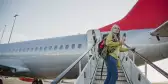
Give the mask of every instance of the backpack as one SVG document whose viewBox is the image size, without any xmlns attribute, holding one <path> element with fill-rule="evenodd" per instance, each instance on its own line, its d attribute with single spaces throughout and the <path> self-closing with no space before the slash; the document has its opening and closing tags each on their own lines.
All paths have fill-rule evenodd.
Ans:
<svg viewBox="0 0 168 84">
<path fill-rule="evenodd" d="M 98 50 L 99 56 L 105 60 L 106 60 L 108 53 L 110 53 L 114 52 L 116 48 L 115 47 L 111 47 L 109 48 L 105 43 L 106 39 L 103 39 L 98 45 Z"/>
<path fill-rule="evenodd" d="M 108 53 L 108 46 L 107 48 L 106 44 L 102 50 L 100 57 L 101 57 L 105 60 L 106 60 Z"/>
<path fill-rule="evenodd" d="M 100 56 L 101 54 L 101 53 L 104 47 L 105 43 L 104 44 L 105 40 L 102 40 L 98 45 L 98 52 Z"/>
<path fill-rule="evenodd" d="M 98 45 L 98 50 L 99 56 L 105 60 L 107 56 L 108 52 L 107 49 L 108 49 L 106 45 L 105 44 L 105 40 L 103 39 Z"/>
</svg>

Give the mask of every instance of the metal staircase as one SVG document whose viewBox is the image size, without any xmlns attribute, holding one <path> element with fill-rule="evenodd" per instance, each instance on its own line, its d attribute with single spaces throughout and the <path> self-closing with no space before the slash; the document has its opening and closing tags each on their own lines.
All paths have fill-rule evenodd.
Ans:
<svg viewBox="0 0 168 84">
<path fill-rule="evenodd" d="M 103 60 L 98 54 L 97 49 L 98 43 L 99 43 L 101 39 L 97 40 L 97 42 L 95 43 L 91 43 L 94 42 L 89 40 L 90 39 L 91 39 L 90 35 L 91 31 L 89 31 L 88 37 L 88 49 L 73 63 L 65 70 L 59 75 L 58 74 L 57 78 L 52 81 L 51 84 L 104 84 L 105 78 L 106 80 L 107 72 L 107 68 L 103 61 Z M 164 76 L 168 78 L 168 74 L 164 71 L 151 62 L 146 58 L 137 52 L 135 51 L 130 51 L 129 53 L 132 53 L 133 55 L 132 60 L 129 55 L 128 57 L 128 52 L 127 53 L 121 53 L 119 57 L 121 63 L 121 67 L 119 68 L 118 69 L 118 79 L 116 84 L 151 84 L 151 83 L 144 75 L 135 64 L 134 61 L 135 61 L 134 56 L 135 54 L 141 58 L 145 62 L 152 66 L 153 68 L 159 72 Z M 75 81 L 67 83 L 63 83 L 60 81 L 64 80 L 64 76 L 76 65 L 79 65 L 79 74 Z M 87 62 L 84 68 L 80 67 L 82 66 L 81 60 L 84 58 L 88 58 L 87 61 Z M 124 45 L 127 47 L 130 47 L 126 45 Z M 98 35 L 97 33 L 96 37 Z"/>
<path fill-rule="evenodd" d="M 107 76 L 107 68 L 108 67 L 104 66 L 104 62 L 102 66 L 101 61 L 98 65 L 97 70 L 93 84 L 104 84 L 104 82 Z M 124 71 L 123 72 L 122 68 L 118 68 L 118 79 L 116 83 L 117 84 L 128 84 L 128 83 L 125 76 Z M 102 67 L 103 66 L 105 67 Z"/>
<path fill-rule="evenodd" d="M 105 78 L 106 80 L 107 72 L 107 68 L 105 64 L 103 63 L 103 59 L 98 56 L 97 52 L 93 52 L 93 51 L 96 51 L 95 47 L 93 46 L 89 49 L 73 63 L 65 70 L 58 76 L 57 77 L 56 79 L 51 82 L 51 84 L 104 84 Z M 120 55 L 121 66 L 122 67 L 118 68 L 118 79 L 116 84 L 151 84 L 151 83 L 137 67 L 134 62 L 134 59 L 130 59 L 127 53 L 124 53 Z M 79 64 L 79 73 L 80 73 L 78 77 L 77 77 L 75 81 L 71 82 L 68 83 L 68 82 L 65 83 L 61 82 L 66 74 L 77 64 Z M 81 71 L 81 61 L 85 56 L 88 57 L 88 61 L 84 68 Z M 160 69 L 157 67 L 154 68 L 157 70 L 159 70 L 159 72 L 163 73 L 163 74 L 165 77 L 168 76 L 163 70 L 161 72 Z M 150 64 L 154 65 L 153 63 Z M 149 64 L 146 60 L 145 62 L 147 62 Z M 144 59 L 146 59 L 145 57 Z"/>
</svg>

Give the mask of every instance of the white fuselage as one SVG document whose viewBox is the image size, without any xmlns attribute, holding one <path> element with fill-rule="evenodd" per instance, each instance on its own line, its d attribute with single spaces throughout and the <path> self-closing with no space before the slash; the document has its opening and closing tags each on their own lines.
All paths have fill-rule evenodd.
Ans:
<svg viewBox="0 0 168 84">
<path fill-rule="evenodd" d="M 21 60 L 25 65 L 26 67 L 30 69 L 31 72 L 28 74 L 20 74 L 23 75 L 32 77 L 49 78 L 54 78 L 64 70 L 71 64 L 83 53 L 88 49 L 87 42 L 87 37 L 86 33 L 81 35 L 77 35 L 62 37 L 53 38 L 47 39 L 30 41 L 13 43 L 9 44 L 1 44 L 0 47 L 0 60 L 5 62 L 7 63 L 10 61 L 5 61 L 3 60 L 7 60 L 11 59 L 14 63 L 17 60 Z M 154 61 L 160 60 L 168 57 L 167 55 L 168 53 L 168 37 L 160 38 L 161 40 L 159 41 L 154 37 L 149 34 L 153 30 L 151 29 L 142 29 L 144 30 L 139 30 L 121 31 L 121 36 L 123 32 L 127 34 L 126 42 L 129 46 L 134 47 L 136 47 L 136 51 L 140 53 L 146 57 L 153 62 Z M 77 68 L 74 68 L 68 75 L 67 77 L 75 77 L 79 74 L 76 72 L 78 72 Z M 136 56 L 135 62 L 139 65 L 144 63 L 140 58 Z M 83 65 L 86 63 L 84 60 Z M 1 62 L 0 63 L 2 66 Z"/>
</svg>

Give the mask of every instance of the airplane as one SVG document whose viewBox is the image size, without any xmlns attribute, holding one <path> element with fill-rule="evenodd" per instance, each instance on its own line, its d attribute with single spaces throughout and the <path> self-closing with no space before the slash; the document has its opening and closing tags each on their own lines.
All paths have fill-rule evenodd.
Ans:
<svg viewBox="0 0 168 84">
<path fill-rule="evenodd" d="M 89 43 L 93 40 L 91 35 L 87 31 L 87 34 L 83 34 L 52 38 L 36 40 L 22 42 L 18 42 L 6 44 L 0 44 L 0 75 L 5 76 L 26 77 L 24 78 L 28 77 L 33 78 L 31 82 L 35 82 L 34 78 L 43 79 L 52 79 L 56 77 L 58 75 L 77 59 L 77 58 L 87 50 L 90 45 Z M 112 26 L 115 24 L 119 25 L 121 29 L 121 35 L 126 32 L 127 36 L 126 44 L 130 45 L 131 47 L 135 47 L 137 52 L 141 53 L 143 56 L 147 57 L 150 61 L 154 62 L 163 59 L 167 58 L 168 50 L 168 32 L 167 34 L 168 26 L 168 7 L 167 5 L 168 1 L 166 0 L 139 0 L 123 19 L 120 20 L 111 24 L 94 30 L 98 30 L 101 32 L 101 36 L 102 36 L 109 33 L 107 32 L 110 31 Z M 73 78 L 77 77 L 78 73 L 78 67 L 76 66 L 65 76 L 68 78 Z M 140 65 L 144 64 L 142 60 L 136 56 L 135 57 L 135 64 Z M 83 60 L 82 65 L 86 64 L 86 60 Z M 25 81 L 24 79 L 20 78 L 21 80 Z M 93 30 L 88 30 L 91 31 Z"/>
</svg>

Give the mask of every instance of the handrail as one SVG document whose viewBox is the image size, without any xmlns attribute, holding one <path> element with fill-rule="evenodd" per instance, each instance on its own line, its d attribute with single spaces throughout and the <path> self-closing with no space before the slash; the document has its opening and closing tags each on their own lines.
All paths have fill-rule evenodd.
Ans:
<svg viewBox="0 0 168 84">
<path fill-rule="evenodd" d="M 129 82 L 129 84 L 133 84 L 126 73 L 126 69 L 125 71 L 123 64 L 121 62 L 121 67 L 123 71 L 126 78 L 127 82 Z M 123 58 L 119 60 L 121 61 L 122 62 L 124 58 Z"/>
<path fill-rule="evenodd" d="M 104 63 L 105 61 L 103 59 L 103 64 L 101 70 L 101 80 L 102 78 L 103 71 Z"/>
<path fill-rule="evenodd" d="M 89 50 L 85 52 L 74 62 L 60 74 L 55 78 L 56 79 L 52 81 L 51 84 L 55 84 L 59 83 L 60 80 L 73 68 L 78 62 L 82 60 L 82 58 L 86 56 L 86 54 L 96 45 L 94 45 L 90 48 L 89 49 Z"/>
<path fill-rule="evenodd" d="M 163 70 L 154 64 L 149 60 L 145 57 L 139 53 L 135 51 L 130 50 L 132 51 L 132 52 L 136 54 L 147 63 L 156 70 L 168 79 L 168 73 Z M 127 48 L 130 48 L 128 45 L 124 44 Z"/>
</svg>

